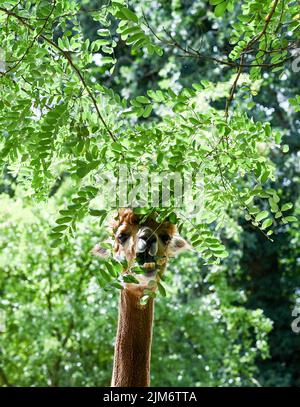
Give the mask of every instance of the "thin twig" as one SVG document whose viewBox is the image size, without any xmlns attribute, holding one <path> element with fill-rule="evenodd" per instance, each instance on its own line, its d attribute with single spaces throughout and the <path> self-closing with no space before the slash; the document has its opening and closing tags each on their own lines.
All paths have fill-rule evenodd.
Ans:
<svg viewBox="0 0 300 407">
<path fill-rule="evenodd" d="M 231 87 L 229 96 L 226 101 L 225 112 L 225 117 L 226 121 L 228 120 L 229 112 L 229 108 L 232 101 L 234 97 L 235 92 L 237 87 L 238 81 L 242 73 L 243 69 L 243 68 L 241 65 L 238 70 L 237 74 L 233 83 L 232 87 Z M 244 58 L 242 54 L 241 58 L 241 62 L 242 60 L 242 63 Z"/>
<path fill-rule="evenodd" d="M 243 70 L 244 54 L 250 49 L 266 34 L 267 30 L 268 27 L 275 12 L 279 0 L 275 0 L 272 8 L 265 20 L 265 23 L 263 28 L 259 35 L 253 38 L 246 46 L 241 53 L 241 57 L 240 59 L 241 63 L 239 68 L 235 79 L 231 88 L 229 96 L 226 101 L 225 113 L 225 117 L 226 121 L 228 120 L 229 112 L 230 105 L 234 97 L 235 92 L 238 84 L 238 81 L 241 75 Z M 227 144 L 228 142 L 228 136 L 227 138 Z M 224 137 L 223 135 L 222 140 Z"/>
<path fill-rule="evenodd" d="M 178 49 L 184 53 L 183 55 L 177 55 L 180 57 L 190 57 L 198 59 L 206 59 L 214 62 L 219 64 L 235 68 L 249 68 L 254 67 L 269 68 L 274 68 L 282 65 L 293 57 L 289 57 L 279 62 L 272 64 L 262 63 L 264 64 L 250 63 L 237 63 L 232 61 L 220 59 L 200 52 L 201 51 L 196 50 L 190 46 L 183 47 L 174 37 L 173 35 L 164 28 L 163 29 L 165 33 L 170 39 L 170 41 L 168 41 L 158 35 L 155 31 L 151 26 L 144 12 L 143 13 L 144 23 L 154 37 L 162 44 L 173 47 Z M 279 0 L 277 0 L 274 10 L 269 13 L 266 19 L 265 25 L 262 31 L 259 36 L 254 38 L 251 43 L 247 44 L 250 46 L 254 45 L 266 32 L 267 28 L 276 8 L 276 6 Z M 249 53 L 248 46 L 247 47 L 247 52 L 245 49 L 244 53 Z M 268 51 L 269 53 L 277 51 L 275 50 L 273 51 Z M 289 47 L 287 47 L 282 50 L 289 49 Z"/>
<path fill-rule="evenodd" d="M 109 4 L 105 5 L 101 6 L 103 7 L 92 9 L 81 9 L 74 12 L 67 13 L 56 16 L 54 19 L 55 20 L 62 18 L 68 17 L 72 17 L 77 16 L 83 14 L 90 14 L 99 12 L 103 10 L 104 9 L 109 7 Z M 45 18 L 37 18 L 37 20 L 42 20 Z"/>
<path fill-rule="evenodd" d="M 32 41 L 25 51 L 22 56 L 14 65 L 9 68 L 8 68 L 5 72 L 1 73 L 5 75 L 16 68 L 23 62 L 30 50 L 32 48 L 36 41 L 39 36 L 41 35 L 45 28 L 51 16 L 54 11 L 56 5 L 56 1 L 55 0 L 49 14 L 48 15 L 45 19 L 45 21 L 42 27 L 39 31 L 34 37 Z"/>
<path fill-rule="evenodd" d="M 248 44 L 246 49 L 248 49 L 252 47 L 255 44 L 266 34 L 267 30 L 268 27 L 274 14 L 279 1 L 280 0 L 275 0 L 273 6 L 271 10 L 267 16 L 265 20 L 265 24 L 262 31 L 261 32 L 258 36 L 253 38 Z"/>
<path fill-rule="evenodd" d="M 113 141 L 117 141 L 117 139 L 113 132 L 110 129 L 100 111 L 95 97 L 87 84 L 85 79 L 79 68 L 73 62 L 71 57 L 68 52 L 63 50 L 60 46 L 50 39 L 43 34 L 39 34 L 38 37 L 42 39 L 54 48 L 59 51 L 66 60 L 73 70 L 77 75 L 92 101 L 95 108 L 98 116 L 100 120 L 106 129 L 109 135 Z M 31 31 L 35 31 L 33 27 L 26 21 L 22 17 L 15 13 L 0 6 L 0 10 L 8 15 L 13 17 L 20 22 Z"/>
</svg>

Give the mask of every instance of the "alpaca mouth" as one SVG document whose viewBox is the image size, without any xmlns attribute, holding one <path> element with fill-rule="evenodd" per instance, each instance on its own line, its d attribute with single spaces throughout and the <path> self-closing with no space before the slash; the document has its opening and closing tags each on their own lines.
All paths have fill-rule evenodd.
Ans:
<svg viewBox="0 0 300 407">
<path fill-rule="evenodd" d="M 151 277 L 155 275 L 156 271 L 156 263 L 154 262 L 145 262 L 142 266 L 145 271 L 146 278 L 147 277 Z"/>
<path fill-rule="evenodd" d="M 145 276 L 148 277 L 153 277 L 155 275 L 156 271 L 156 263 L 152 262 L 147 262 L 142 265 L 144 266 L 142 266 L 145 271 Z"/>
<path fill-rule="evenodd" d="M 141 252 L 143 253 L 138 253 L 136 260 L 139 265 L 143 271 L 143 274 L 147 277 L 151 277 L 155 274 L 157 267 L 157 265 L 155 257 L 146 252 Z"/>
<path fill-rule="evenodd" d="M 139 253 L 139 254 L 136 259 L 136 261 L 142 271 L 142 273 L 145 277 L 149 278 L 153 278 L 156 274 L 156 273 L 161 271 L 164 266 L 166 262 L 166 257 L 164 256 L 152 256 L 147 253 Z"/>
<path fill-rule="evenodd" d="M 157 272 L 159 272 L 165 267 L 166 261 L 166 256 L 156 257 L 149 256 L 143 259 L 138 259 L 138 263 L 140 268 L 143 270 L 143 274 L 147 277 L 151 277 L 151 278 L 155 276 Z"/>
<path fill-rule="evenodd" d="M 145 262 L 143 265 L 143 267 L 144 269 L 152 271 L 152 270 L 156 268 L 156 263 L 154 262 Z"/>
</svg>

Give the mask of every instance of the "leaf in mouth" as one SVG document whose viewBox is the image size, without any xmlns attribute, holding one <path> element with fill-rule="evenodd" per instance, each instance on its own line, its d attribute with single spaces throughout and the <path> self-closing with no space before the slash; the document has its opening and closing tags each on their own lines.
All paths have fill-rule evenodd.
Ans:
<svg viewBox="0 0 300 407">
<path fill-rule="evenodd" d="M 123 281 L 126 283 L 131 283 L 138 284 L 140 283 L 138 279 L 137 279 L 132 275 L 126 274 L 128 275 L 123 275 Z"/>
</svg>

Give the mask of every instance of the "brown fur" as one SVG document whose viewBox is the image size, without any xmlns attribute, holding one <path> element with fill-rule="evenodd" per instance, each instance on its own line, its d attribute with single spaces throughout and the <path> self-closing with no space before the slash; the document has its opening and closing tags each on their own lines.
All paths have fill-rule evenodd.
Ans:
<svg viewBox="0 0 300 407">
<path fill-rule="evenodd" d="M 134 242 L 138 231 L 141 226 L 146 226 L 150 228 L 157 234 L 168 234 L 171 238 L 176 232 L 176 226 L 173 224 L 167 221 L 160 223 L 156 222 L 152 217 L 148 217 L 144 223 L 140 224 L 143 217 L 138 215 L 134 214 L 133 210 L 129 208 L 125 208 L 119 210 L 117 219 L 111 221 L 110 225 L 115 236 L 115 242 L 114 249 L 116 254 L 123 250 L 118 240 L 118 235 L 121 233 L 125 233 L 130 235 L 133 239 L 133 243 L 131 247 L 127 247 L 125 251 L 127 260 L 131 263 L 135 257 L 135 247 Z M 166 247 L 161 245 L 159 255 L 164 256 Z"/>
<path fill-rule="evenodd" d="M 114 364 L 112 382 L 112 387 L 145 387 L 150 385 L 150 360 L 152 336 L 153 310 L 154 306 L 153 299 L 150 299 L 146 305 L 140 305 L 138 296 L 126 289 L 121 292 L 119 308 L 119 312 L 118 329 L 116 339 Z"/>
<path fill-rule="evenodd" d="M 135 229 L 138 224 L 139 226 L 143 216 L 138 215 L 134 214 L 133 210 L 129 208 L 125 208 L 119 210 L 117 218 L 113 219 L 110 223 L 113 233 L 116 233 L 119 228 L 122 227 L 122 232 L 129 232 Z M 144 226 L 148 226 L 153 230 L 159 233 L 167 233 L 172 237 L 176 232 L 176 226 L 170 222 L 166 221 L 159 223 L 154 220 L 153 217 L 148 217 L 146 221 L 141 224 Z"/>
</svg>

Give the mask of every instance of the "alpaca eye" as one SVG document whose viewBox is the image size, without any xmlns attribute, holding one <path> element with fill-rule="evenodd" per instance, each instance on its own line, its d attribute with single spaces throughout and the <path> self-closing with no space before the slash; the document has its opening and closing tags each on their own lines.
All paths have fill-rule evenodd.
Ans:
<svg viewBox="0 0 300 407">
<path fill-rule="evenodd" d="M 165 235 L 161 235 L 160 238 L 163 243 L 166 244 L 171 240 L 170 236 L 167 234 L 163 234 Z"/>
<path fill-rule="evenodd" d="M 119 240 L 121 244 L 124 244 L 129 237 L 129 235 L 124 233 L 122 233 L 118 236 L 118 240 Z"/>
</svg>

